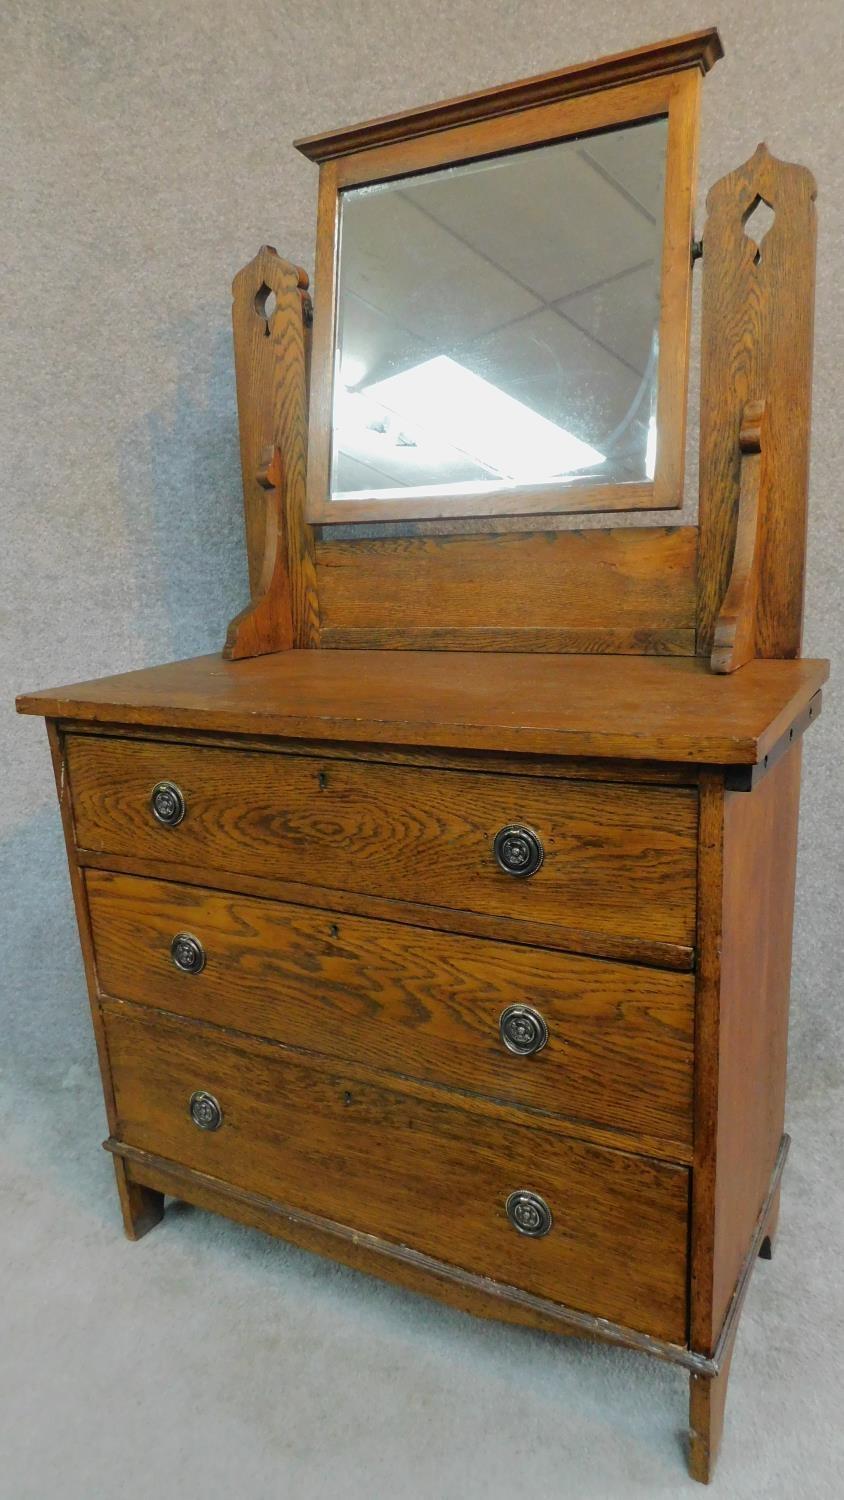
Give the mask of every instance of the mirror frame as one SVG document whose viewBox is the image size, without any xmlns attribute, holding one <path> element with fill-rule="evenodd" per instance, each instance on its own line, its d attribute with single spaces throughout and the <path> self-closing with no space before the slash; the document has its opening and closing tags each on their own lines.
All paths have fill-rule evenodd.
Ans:
<svg viewBox="0 0 844 1500">
<path fill-rule="evenodd" d="M 476 95 L 297 142 L 297 147 L 320 165 L 310 397 L 306 521 L 328 526 L 362 522 L 676 509 L 683 503 L 691 297 L 693 220 L 701 76 L 721 54 L 716 32 L 704 33 Z M 668 117 L 657 378 L 657 458 L 653 480 L 596 484 L 595 476 L 558 485 L 518 488 L 486 494 L 418 496 L 380 501 L 377 494 L 349 501 L 331 499 L 330 484 L 337 312 L 340 205 L 343 190 L 560 141 L 579 135 L 657 118 Z M 618 63 L 625 63 L 628 82 L 617 83 Z"/>
</svg>

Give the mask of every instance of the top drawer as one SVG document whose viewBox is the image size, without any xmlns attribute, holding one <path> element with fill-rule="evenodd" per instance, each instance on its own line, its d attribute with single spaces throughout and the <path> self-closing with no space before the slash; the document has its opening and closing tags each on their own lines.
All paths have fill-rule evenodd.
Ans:
<svg viewBox="0 0 844 1500">
<path fill-rule="evenodd" d="M 691 945 L 695 929 L 696 793 L 690 789 L 589 782 L 283 754 L 70 735 L 68 761 L 78 846 L 127 858 L 144 858 L 451 908 L 633 940 Z M 515 823 L 532 829 L 545 850 L 541 867 L 528 879 L 503 872 L 496 861 L 493 844 L 497 831 Z M 151 791 L 162 780 L 177 785 L 186 809 L 178 826 L 164 826 L 151 811 Z"/>
</svg>

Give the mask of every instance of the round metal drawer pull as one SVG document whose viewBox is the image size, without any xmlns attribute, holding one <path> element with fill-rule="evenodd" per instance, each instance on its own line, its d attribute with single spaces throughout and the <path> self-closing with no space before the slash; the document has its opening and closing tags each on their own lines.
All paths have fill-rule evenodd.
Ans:
<svg viewBox="0 0 844 1500">
<path fill-rule="evenodd" d="M 213 1131 L 219 1129 L 223 1122 L 223 1113 L 218 1101 L 213 1095 L 203 1090 L 198 1090 L 191 1095 L 189 1103 L 189 1113 L 194 1124 L 202 1130 Z"/>
<path fill-rule="evenodd" d="M 161 781 L 153 787 L 150 798 L 150 806 L 153 814 L 159 823 L 168 827 L 174 827 L 181 823 L 185 815 L 186 805 L 183 794 L 177 785 L 169 781 Z"/>
<path fill-rule="evenodd" d="M 529 827 L 517 824 L 505 826 L 496 834 L 493 845 L 493 851 L 499 867 L 507 874 L 524 878 L 531 876 L 541 867 L 544 857 L 544 850 L 538 835 Z"/>
<path fill-rule="evenodd" d="M 537 1194 L 527 1190 L 516 1190 L 508 1196 L 505 1207 L 508 1218 L 515 1229 L 523 1235 L 536 1238 L 542 1237 L 550 1231 L 553 1221 L 551 1210 L 543 1198 Z"/>
<path fill-rule="evenodd" d="M 189 933 L 182 932 L 176 934 L 173 938 L 170 945 L 170 952 L 173 963 L 181 971 L 190 974 L 199 974 L 205 966 L 206 958 L 205 951 L 200 941 Z"/>
<path fill-rule="evenodd" d="M 499 1031 L 502 1042 L 511 1053 L 521 1056 L 530 1056 L 542 1050 L 548 1041 L 548 1028 L 543 1016 L 532 1007 L 522 1004 L 514 1004 L 504 1009 L 499 1019 Z"/>
</svg>

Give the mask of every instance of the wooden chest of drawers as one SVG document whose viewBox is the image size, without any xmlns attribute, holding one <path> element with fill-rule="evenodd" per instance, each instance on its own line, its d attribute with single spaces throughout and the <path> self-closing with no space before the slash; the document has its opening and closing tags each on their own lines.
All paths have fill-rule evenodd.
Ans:
<svg viewBox="0 0 844 1500">
<path fill-rule="evenodd" d="M 492 773 L 429 755 L 414 761 L 297 753 L 76 733 L 66 736 L 65 754 L 76 847 L 81 861 L 115 1114 L 112 1146 L 130 1166 L 172 1163 L 235 1191 L 367 1238 L 387 1252 L 411 1245 L 416 1257 L 474 1281 L 491 1278 L 521 1294 L 681 1346 L 686 1344 L 690 1173 L 693 1144 L 694 1001 L 698 788 L 567 775 L 565 762 Z M 510 868 L 500 835 L 506 831 L 539 850 L 537 869 Z"/>
<path fill-rule="evenodd" d="M 731 733 L 716 749 L 720 764 L 569 755 L 414 745 L 407 727 L 380 743 L 347 740 L 342 717 L 322 741 L 290 738 L 279 718 L 280 676 L 304 669 L 296 654 L 265 663 L 268 709 L 259 716 L 232 703 L 211 732 L 173 724 L 165 669 L 158 669 L 157 708 L 125 707 L 151 674 L 116 679 L 110 706 L 81 688 L 24 702 L 48 713 L 108 1111 L 110 1139 L 127 1232 L 137 1238 L 159 1219 L 166 1193 L 224 1213 L 482 1314 L 624 1343 L 685 1365 L 700 1399 L 718 1400 L 751 1263 L 774 1231 L 783 1154 L 783 1092 L 800 730 L 818 710 L 822 665 L 787 663 L 774 716 L 766 702 L 743 741 Z M 314 682 L 341 669 L 319 652 L 309 657 Z M 226 667 L 236 699 L 244 679 Z M 437 675 L 466 670 L 452 658 Z"/>
</svg>

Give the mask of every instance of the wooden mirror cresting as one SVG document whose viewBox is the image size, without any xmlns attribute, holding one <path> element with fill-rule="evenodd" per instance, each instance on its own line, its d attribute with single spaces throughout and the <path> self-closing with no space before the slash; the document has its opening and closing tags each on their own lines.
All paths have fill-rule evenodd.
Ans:
<svg viewBox="0 0 844 1500">
<path fill-rule="evenodd" d="M 233 328 L 250 595 L 218 654 L 21 697 L 18 709 L 47 718 L 126 1234 L 135 1240 L 157 1223 L 170 1194 L 483 1316 L 616 1343 L 680 1365 L 690 1376 L 689 1472 L 707 1482 L 719 1445 L 732 1349 L 751 1272 L 774 1245 L 785 1156 L 784 1093 L 802 733 L 819 714 L 828 663 L 800 658 L 807 512 L 816 190 L 811 173 L 759 149 L 710 190 L 701 247 L 692 224 L 701 79 L 722 54 L 713 29 L 296 143 L 321 168 L 314 304 L 307 274 L 265 245 L 233 281 Z M 558 350 L 620 349 L 581 280 L 561 296 L 545 276 L 576 261 L 563 203 L 542 205 L 555 239 L 537 249 L 543 277 L 514 273 L 510 241 L 492 254 L 489 228 L 533 172 L 629 198 L 631 150 L 653 185 L 662 170 L 632 126 L 667 120 L 657 306 L 617 395 L 594 389 L 603 448 L 577 405 L 554 405 L 512 322 L 539 318 Z M 671 509 L 682 504 L 691 280 L 702 254 L 699 524 L 570 528 L 567 512 Z M 436 264 L 423 277 L 422 313 L 407 311 L 434 187 L 454 268 L 484 259 L 501 302 L 468 304 L 455 269 L 446 317 L 438 316 Z M 358 270 L 336 253 L 343 194 L 382 183 L 362 211 Z M 340 391 L 346 296 L 374 293 Z M 449 422 L 448 399 L 479 400 L 471 441 Z M 418 228 L 419 243 L 381 243 L 392 214 Z M 394 450 L 380 478 L 365 477 L 387 434 Z M 505 323 L 516 364 L 488 356 Z M 561 390 L 575 369 L 554 354 Z M 398 306 L 386 337 L 371 330 Z"/>
</svg>

